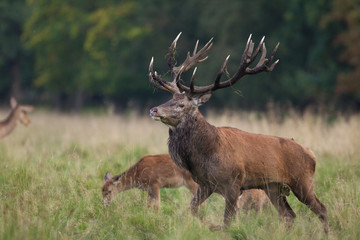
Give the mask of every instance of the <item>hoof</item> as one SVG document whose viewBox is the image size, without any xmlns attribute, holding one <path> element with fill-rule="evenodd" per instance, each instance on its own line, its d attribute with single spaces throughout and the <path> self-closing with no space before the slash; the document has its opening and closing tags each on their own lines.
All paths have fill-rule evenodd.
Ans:
<svg viewBox="0 0 360 240">
<path fill-rule="evenodd" d="M 220 225 L 217 225 L 211 224 L 209 227 L 210 230 L 213 231 L 220 231 L 224 228 Z"/>
</svg>

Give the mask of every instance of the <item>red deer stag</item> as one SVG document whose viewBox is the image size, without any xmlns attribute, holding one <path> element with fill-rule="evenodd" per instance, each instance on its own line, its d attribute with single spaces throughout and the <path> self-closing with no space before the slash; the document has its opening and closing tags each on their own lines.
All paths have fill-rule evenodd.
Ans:
<svg viewBox="0 0 360 240">
<path fill-rule="evenodd" d="M 12 108 L 10 113 L 6 119 L 2 121 L 0 121 L 0 138 L 2 138 L 8 135 L 14 130 L 16 126 L 18 121 L 20 120 L 20 122 L 26 126 L 30 125 L 30 121 L 27 115 L 27 113 L 31 112 L 34 108 L 33 106 L 19 105 L 13 96 L 10 100 L 11 108 Z"/>
<path fill-rule="evenodd" d="M 329 231 L 326 208 L 318 199 L 315 194 L 313 181 L 316 162 L 314 154 L 308 149 L 291 139 L 250 133 L 229 127 L 215 127 L 208 123 L 197 108 L 208 101 L 213 91 L 234 85 L 241 78 L 246 75 L 256 74 L 263 71 L 271 72 L 279 61 L 272 62 L 279 44 L 275 48 L 270 57 L 266 59 L 266 49 L 263 37 L 256 49 L 250 35 L 241 59 L 241 63 L 235 74 L 226 81 L 219 81 L 225 71 L 229 57 L 225 60 L 213 84 L 206 86 L 194 86 L 195 67 L 189 86 L 184 85 L 180 80 L 183 72 L 187 71 L 196 64 L 207 60 L 205 56 L 212 46 L 212 39 L 201 49 L 197 51 L 198 41 L 192 54 L 188 53 L 186 59 L 180 66 L 176 66 L 174 55 L 180 33 L 169 47 L 168 62 L 173 77 L 172 81 L 167 81 L 153 69 L 153 57 L 149 66 L 149 81 L 157 88 L 172 93 L 173 97 L 167 102 L 150 110 L 150 115 L 153 119 L 158 120 L 169 126 L 169 135 L 168 146 L 170 155 L 177 165 L 190 171 L 193 178 L 199 185 L 197 193 L 190 203 L 193 215 L 201 217 L 198 212 L 198 206 L 214 192 L 222 195 L 225 200 L 224 227 L 229 225 L 235 213 L 237 199 L 241 190 L 256 188 L 263 189 L 287 224 L 291 226 L 296 215 L 289 205 L 282 191 L 283 186 L 288 186 L 299 200 L 310 208 L 321 220 L 325 232 Z M 261 50 L 262 54 L 256 66 L 250 67 Z"/>
<path fill-rule="evenodd" d="M 103 201 L 103 205 L 109 205 L 110 203 L 115 197 L 120 192 L 134 188 L 138 188 L 148 192 L 148 206 L 153 206 L 158 209 L 160 205 L 160 188 L 177 188 L 185 185 L 195 196 L 198 186 L 193 180 L 189 172 L 176 166 L 172 160 L 169 154 L 162 154 L 160 155 L 148 155 L 144 156 L 135 164 L 122 174 L 115 176 L 111 178 L 110 174 L 108 171 L 105 176 L 105 183 L 102 189 Z"/>
</svg>

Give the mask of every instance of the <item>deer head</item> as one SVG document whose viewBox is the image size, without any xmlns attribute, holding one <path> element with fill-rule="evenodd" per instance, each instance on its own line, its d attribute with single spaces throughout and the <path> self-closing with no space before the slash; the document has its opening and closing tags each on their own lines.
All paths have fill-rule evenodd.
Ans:
<svg viewBox="0 0 360 240">
<path fill-rule="evenodd" d="M 109 172 L 107 172 L 104 178 L 105 179 L 105 183 L 103 186 L 102 190 L 103 200 L 103 204 L 104 206 L 108 206 L 114 198 L 118 192 L 113 180 Z"/>
<path fill-rule="evenodd" d="M 19 112 L 19 120 L 23 125 L 28 126 L 31 122 L 27 114 L 28 113 L 34 110 L 34 107 L 29 105 L 19 105 L 14 97 L 11 97 L 10 102 L 11 107 L 13 111 L 18 110 Z"/>
<path fill-rule="evenodd" d="M 227 64 L 230 54 L 225 60 L 213 84 L 206 86 L 194 86 L 194 81 L 197 68 L 194 69 L 190 82 L 190 87 L 186 86 L 180 82 L 181 74 L 191 68 L 196 64 L 205 61 L 207 58 L 206 54 L 212 46 L 212 38 L 207 42 L 201 50 L 197 51 L 199 41 L 196 42 L 195 47 L 192 54 L 188 53 L 184 62 L 180 65 L 176 66 L 175 56 L 176 44 L 181 34 L 180 32 L 169 48 L 168 60 L 168 64 L 172 74 L 173 80 L 170 82 L 163 79 L 153 68 L 154 59 L 152 57 L 149 67 L 149 81 L 157 88 L 161 90 L 167 91 L 173 94 L 173 98 L 161 105 L 150 110 L 150 115 L 153 119 L 161 121 L 171 128 L 176 127 L 185 115 L 192 114 L 198 111 L 198 107 L 209 100 L 213 91 L 231 86 L 237 82 L 241 78 L 246 75 L 255 74 L 264 71 L 271 72 L 280 60 L 272 61 L 279 45 L 278 43 L 271 54 L 270 58 L 266 58 L 266 49 L 263 37 L 255 51 L 254 44 L 250 35 L 243 53 L 240 65 L 238 69 L 232 77 L 225 81 L 220 81 L 223 74 L 227 69 Z M 251 68 L 250 66 L 254 61 L 260 52 L 262 52 L 260 59 L 256 66 Z"/>
</svg>

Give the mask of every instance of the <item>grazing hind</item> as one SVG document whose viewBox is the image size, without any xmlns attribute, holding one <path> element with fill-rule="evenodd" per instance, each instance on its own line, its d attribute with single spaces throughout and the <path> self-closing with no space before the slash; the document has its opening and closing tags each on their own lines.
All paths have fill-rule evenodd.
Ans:
<svg viewBox="0 0 360 240">
<path fill-rule="evenodd" d="M 33 111 L 34 107 L 32 106 L 23 105 L 19 105 L 13 96 L 10 100 L 11 109 L 10 113 L 6 119 L 2 121 L 0 121 L 0 138 L 3 138 L 8 135 L 14 130 L 17 125 L 17 122 L 20 121 L 23 125 L 27 126 L 31 123 L 27 115 L 27 113 Z"/>
<path fill-rule="evenodd" d="M 115 197 L 120 192 L 134 188 L 138 188 L 149 193 L 147 201 L 148 206 L 153 206 L 158 209 L 160 205 L 160 188 L 177 188 L 183 186 L 187 187 L 195 196 L 198 186 L 193 180 L 189 172 L 176 166 L 169 154 L 162 154 L 160 155 L 145 155 L 135 164 L 122 174 L 112 177 L 109 172 L 106 173 L 105 178 L 105 183 L 102 188 L 103 201 L 103 205 L 109 205 L 110 203 Z"/>
</svg>

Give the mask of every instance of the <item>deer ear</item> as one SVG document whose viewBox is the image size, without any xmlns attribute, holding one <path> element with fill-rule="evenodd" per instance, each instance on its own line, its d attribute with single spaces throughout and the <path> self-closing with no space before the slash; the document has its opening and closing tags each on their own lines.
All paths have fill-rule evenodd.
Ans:
<svg viewBox="0 0 360 240">
<path fill-rule="evenodd" d="M 108 171 L 105 175 L 104 180 L 105 178 L 105 182 L 110 179 L 111 179 L 111 175 Z"/>
<path fill-rule="evenodd" d="M 206 93 L 194 99 L 196 105 L 199 106 L 203 105 L 205 103 L 210 99 L 212 94 L 210 93 L 212 92 L 207 92 L 209 93 Z"/>
<path fill-rule="evenodd" d="M 14 108 L 17 106 L 17 102 L 15 98 L 13 97 L 11 97 L 10 102 L 11 107 Z"/>
</svg>

